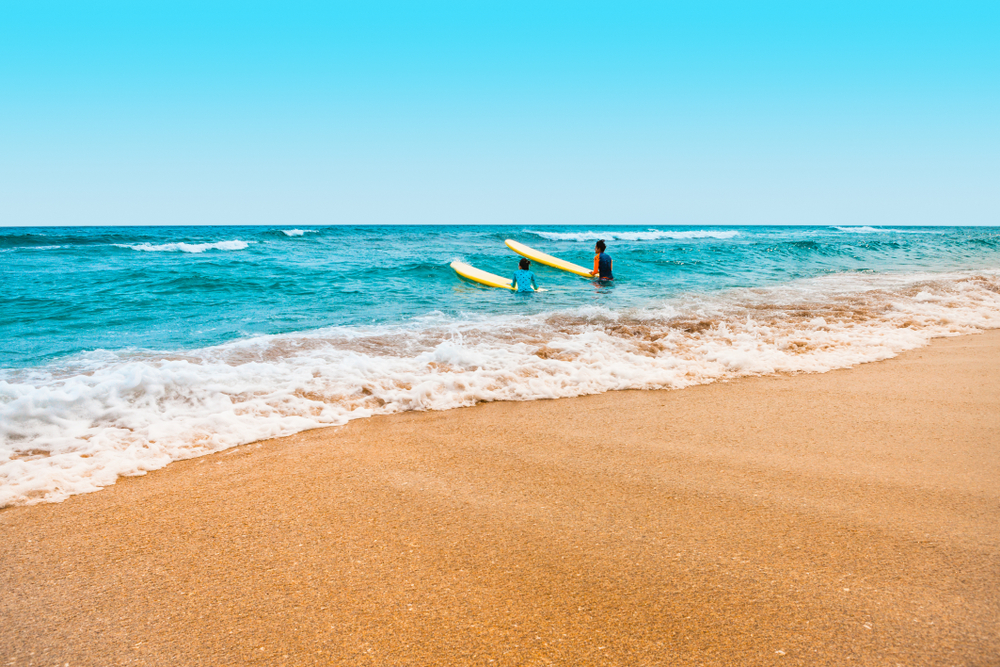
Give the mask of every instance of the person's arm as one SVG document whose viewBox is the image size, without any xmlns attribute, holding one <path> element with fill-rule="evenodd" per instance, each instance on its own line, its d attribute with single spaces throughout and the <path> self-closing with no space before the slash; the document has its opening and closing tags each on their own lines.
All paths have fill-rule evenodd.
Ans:
<svg viewBox="0 0 1000 667">
<path fill-rule="evenodd" d="M 515 291 L 518 290 L 517 276 L 517 272 L 516 271 L 512 278 L 512 287 Z"/>
<path fill-rule="evenodd" d="M 534 290 L 537 291 L 537 287 L 534 275 L 532 271 L 531 276 L 531 285 Z"/>
<path fill-rule="evenodd" d="M 592 272 L 591 273 L 592 276 L 597 275 L 599 272 L 599 263 L 600 255 L 596 253 L 594 260 L 594 268 Z"/>
</svg>

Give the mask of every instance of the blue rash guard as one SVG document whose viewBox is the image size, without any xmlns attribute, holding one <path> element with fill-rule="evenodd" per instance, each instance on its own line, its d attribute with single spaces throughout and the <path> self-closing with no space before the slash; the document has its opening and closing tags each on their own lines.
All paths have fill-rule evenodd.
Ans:
<svg viewBox="0 0 1000 667">
<path fill-rule="evenodd" d="M 612 262 L 611 257 L 607 253 L 601 252 L 599 256 L 599 264 L 598 268 L 599 272 L 599 278 L 602 280 L 613 280 L 612 269 Z"/>
<path fill-rule="evenodd" d="M 512 281 L 512 285 L 517 292 L 529 292 L 537 290 L 534 274 L 529 270 L 517 269 L 514 274 Z"/>
</svg>

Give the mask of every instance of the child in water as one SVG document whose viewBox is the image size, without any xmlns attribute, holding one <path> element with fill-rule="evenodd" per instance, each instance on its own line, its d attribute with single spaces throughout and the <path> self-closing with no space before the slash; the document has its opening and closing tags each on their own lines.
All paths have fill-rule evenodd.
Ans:
<svg viewBox="0 0 1000 667">
<path fill-rule="evenodd" d="M 613 264 L 612 258 L 605 252 L 606 246 L 604 240 L 598 240 L 595 246 L 594 268 L 590 275 L 595 276 L 599 275 L 599 280 L 614 280 L 612 272 Z"/>
<path fill-rule="evenodd" d="M 531 292 L 537 290 L 534 274 L 529 270 L 530 261 L 527 259 L 521 259 L 519 263 L 519 269 L 515 271 L 512 281 L 512 287 L 519 292 Z"/>
</svg>

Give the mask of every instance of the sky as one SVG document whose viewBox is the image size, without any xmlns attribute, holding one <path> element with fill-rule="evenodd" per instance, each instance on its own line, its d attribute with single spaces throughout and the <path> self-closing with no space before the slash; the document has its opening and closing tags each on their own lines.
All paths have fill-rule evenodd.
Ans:
<svg viewBox="0 0 1000 667">
<path fill-rule="evenodd" d="M 0 0 L 0 226 L 70 225 L 313 224 L 549 224 L 722 225 L 727 224 L 1000 225 L 1000 2 L 841 1 L 544 2 L 469 0 L 465 2 L 213 2 Z"/>
</svg>

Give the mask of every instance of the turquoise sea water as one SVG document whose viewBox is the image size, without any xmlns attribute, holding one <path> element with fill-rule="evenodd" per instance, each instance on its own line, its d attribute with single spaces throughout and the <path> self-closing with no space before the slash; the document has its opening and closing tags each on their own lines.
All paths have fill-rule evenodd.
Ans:
<svg viewBox="0 0 1000 667">
<path fill-rule="evenodd" d="M 0 236 L 0 505 L 58 499 L 112 483 L 121 474 L 140 474 L 175 460 L 263 438 L 386 412 L 415 409 L 444 409 L 489 400 L 531 400 L 630 388 L 675 388 L 749 374 L 820 371 L 893 356 L 937 337 L 1000 327 L 1000 228 L 743 227 L 334 227 L 5 228 Z M 609 286 L 535 264 L 531 266 L 544 293 L 520 295 L 467 283 L 447 266 L 454 259 L 509 277 L 520 259 L 503 245 L 507 237 L 589 268 L 596 239 L 604 238 L 615 263 L 616 281 Z"/>
<path fill-rule="evenodd" d="M 656 305 L 659 300 L 691 292 L 711 293 L 737 287 L 765 287 L 797 279 L 852 272 L 895 273 L 933 272 L 1000 267 L 1000 230 L 992 228 L 850 228 L 754 227 L 670 228 L 423 227 L 359 227 L 24 228 L 0 229 L 0 368 L 26 367 L 91 350 L 151 349 L 165 351 L 205 347 L 248 336 L 312 330 L 324 327 L 400 323 L 439 313 L 452 317 L 531 313 L 598 304 L 611 309 Z M 611 289 L 535 263 L 532 268 L 547 293 L 527 299 L 462 282 L 447 266 L 455 258 L 506 277 L 513 274 L 519 259 L 502 244 L 508 237 L 590 268 L 596 239 L 605 238 L 619 278 Z"/>
</svg>

